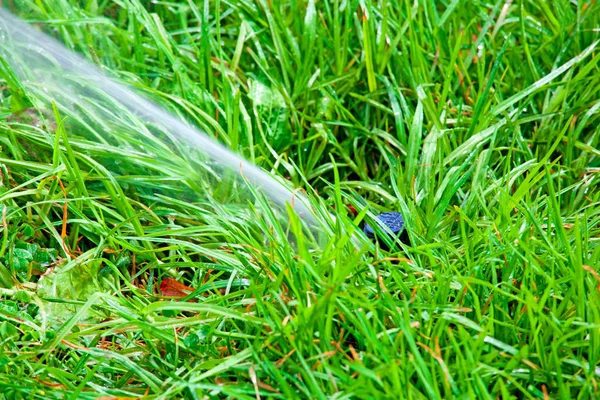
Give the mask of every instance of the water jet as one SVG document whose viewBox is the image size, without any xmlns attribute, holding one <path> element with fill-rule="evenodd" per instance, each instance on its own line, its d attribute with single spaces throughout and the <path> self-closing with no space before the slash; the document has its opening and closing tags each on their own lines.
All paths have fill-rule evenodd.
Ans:
<svg viewBox="0 0 600 400">
<path fill-rule="evenodd" d="M 56 110 L 66 121 L 55 121 L 60 128 L 76 133 L 71 139 L 82 152 L 91 143 L 106 150 L 107 157 L 113 152 L 119 152 L 138 167 L 143 167 L 171 182 L 173 193 L 180 191 L 182 200 L 193 201 L 195 196 L 219 197 L 220 201 L 241 204 L 256 196 L 265 196 L 282 211 L 289 204 L 306 224 L 314 228 L 319 225 L 306 197 L 300 191 L 295 191 L 269 174 L 219 143 L 197 127 L 168 111 L 130 87 L 118 81 L 109 71 L 100 68 L 67 48 L 57 40 L 18 19 L 5 10 L 0 9 L 0 68 L 17 100 L 29 99 L 37 110 Z M 107 166 L 126 174 L 126 165 Z M 149 186 L 138 181 L 141 190 L 150 191 Z M 49 133 L 46 140 L 55 140 Z M 160 196 L 166 193 L 153 193 Z"/>
</svg>

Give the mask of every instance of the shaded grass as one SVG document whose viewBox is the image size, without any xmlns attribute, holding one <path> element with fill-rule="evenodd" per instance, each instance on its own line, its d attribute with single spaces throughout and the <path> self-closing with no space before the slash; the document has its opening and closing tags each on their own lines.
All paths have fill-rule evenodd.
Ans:
<svg viewBox="0 0 600 400">
<path fill-rule="evenodd" d="M 75 128 L 55 143 L 55 128 L 14 118 L 19 94 L 14 85 L 3 88 L 0 116 L 2 235 L 0 277 L 2 285 L 0 383 L 6 398 L 94 398 L 100 395 L 166 398 L 232 397 L 323 398 L 543 398 L 596 398 L 599 373 L 599 304 L 598 111 L 600 107 L 597 35 L 600 11 L 598 2 L 422 2 L 268 2 L 144 3 L 132 0 L 107 2 L 15 1 L 17 12 L 31 21 L 49 21 L 43 26 L 72 49 L 105 66 L 241 154 L 306 191 L 317 213 L 334 212 L 338 218 L 333 234 L 320 242 L 304 233 L 294 215 L 282 226 L 275 215 L 214 200 L 180 200 L 170 179 L 186 163 L 141 161 L 119 150 L 84 140 Z M 392 253 L 351 242 L 353 227 L 344 203 L 370 214 L 398 209 L 405 215 L 412 245 Z M 167 276 L 193 287 L 195 303 L 162 299 L 156 286 Z M 148 194 L 162 187 L 163 195 Z"/>
</svg>

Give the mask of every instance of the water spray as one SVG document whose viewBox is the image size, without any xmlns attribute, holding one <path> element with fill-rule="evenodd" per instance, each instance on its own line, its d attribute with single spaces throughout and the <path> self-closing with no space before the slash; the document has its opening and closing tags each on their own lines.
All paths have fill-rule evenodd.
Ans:
<svg viewBox="0 0 600 400">
<path fill-rule="evenodd" d="M 316 225 L 316 219 L 305 196 L 299 191 L 292 191 L 269 174 L 231 151 L 210 137 L 204 132 L 167 111 L 154 102 L 143 97 L 134 90 L 119 82 L 104 71 L 81 56 L 69 50 L 58 41 L 23 22 L 5 10 L 0 9 L 0 59 L 8 68 L 3 68 L 14 72 L 18 81 L 29 93 L 33 93 L 36 104 L 49 109 L 54 106 L 46 100 L 51 99 L 61 112 L 77 122 L 79 130 L 100 145 L 109 143 L 113 146 L 140 156 L 145 152 L 152 159 L 156 149 L 169 149 L 170 153 L 189 161 L 192 165 L 190 174 L 203 170 L 197 178 L 201 187 L 205 176 L 219 179 L 228 174 L 237 180 L 251 186 L 251 190 L 260 193 L 282 208 L 288 203 L 308 225 Z M 131 148 L 127 140 L 122 140 L 127 134 L 134 138 L 135 148 Z M 136 125 L 135 132 L 131 132 L 131 125 Z"/>
</svg>

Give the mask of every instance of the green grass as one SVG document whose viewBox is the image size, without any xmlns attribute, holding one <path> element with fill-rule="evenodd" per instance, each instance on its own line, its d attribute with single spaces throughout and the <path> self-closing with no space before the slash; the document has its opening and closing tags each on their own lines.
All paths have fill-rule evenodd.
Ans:
<svg viewBox="0 0 600 400">
<path fill-rule="evenodd" d="M 26 111 L 28 94 L 4 67 L 0 71 L 0 399 L 177 398 L 411 398 L 529 398 L 593 399 L 600 397 L 600 66 L 600 3 L 596 1 L 523 0 L 475 1 L 257 1 L 16 0 L 3 2 L 23 19 L 35 23 L 77 52 L 111 70 L 145 94 L 288 184 L 305 190 L 318 216 L 336 215 L 332 232 L 312 235 L 292 213 L 282 221 L 260 197 L 254 198 L 230 175 L 220 183 L 202 175 L 197 155 L 168 141 L 139 142 L 139 127 L 129 118 L 107 138 L 96 137 L 62 109 Z M 402 211 L 413 243 L 387 252 L 360 235 L 344 204 L 353 204 L 363 217 L 386 211 Z M 186 299 L 163 299 L 159 285 L 168 276 L 196 290 Z M 37 100 L 50 105 L 52 95 Z"/>
</svg>

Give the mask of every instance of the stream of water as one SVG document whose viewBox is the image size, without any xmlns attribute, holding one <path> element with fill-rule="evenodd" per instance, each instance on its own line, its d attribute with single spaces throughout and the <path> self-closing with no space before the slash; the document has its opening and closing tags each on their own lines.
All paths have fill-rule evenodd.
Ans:
<svg viewBox="0 0 600 400">
<path fill-rule="evenodd" d="M 111 76 L 110 72 L 101 69 L 81 56 L 67 49 L 63 44 L 44 33 L 20 20 L 5 10 L 0 9 L 0 56 L 15 74 L 19 81 L 28 93 L 34 93 L 37 100 L 44 102 L 41 106 L 51 110 L 51 99 L 71 120 L 78 121 L 79 130 L 86 130 L 88 139 L 93 140 L 100 146 L 109 145 L 136 154 L 147 152 L 147 158 L 152 158 L 163 152 L 181 157 L 205 159 L 194 164 L 193 169 L 205 168 L 211 176 L 221 179 L 235 179 L 250 185 L 281 207 L 288 203 L 293 205 L 296 212 L 310 225 L 315 224 L 315 218 L 308 205 L 308 201 L 302 194 L 293 192 L 269 174 L 233 152 L 181 118 L 169 112 Z M 177 151 L 167 150 L 177 147 Z M 132 142 L 137 144 L 130 148 Z"/>
</svg>

